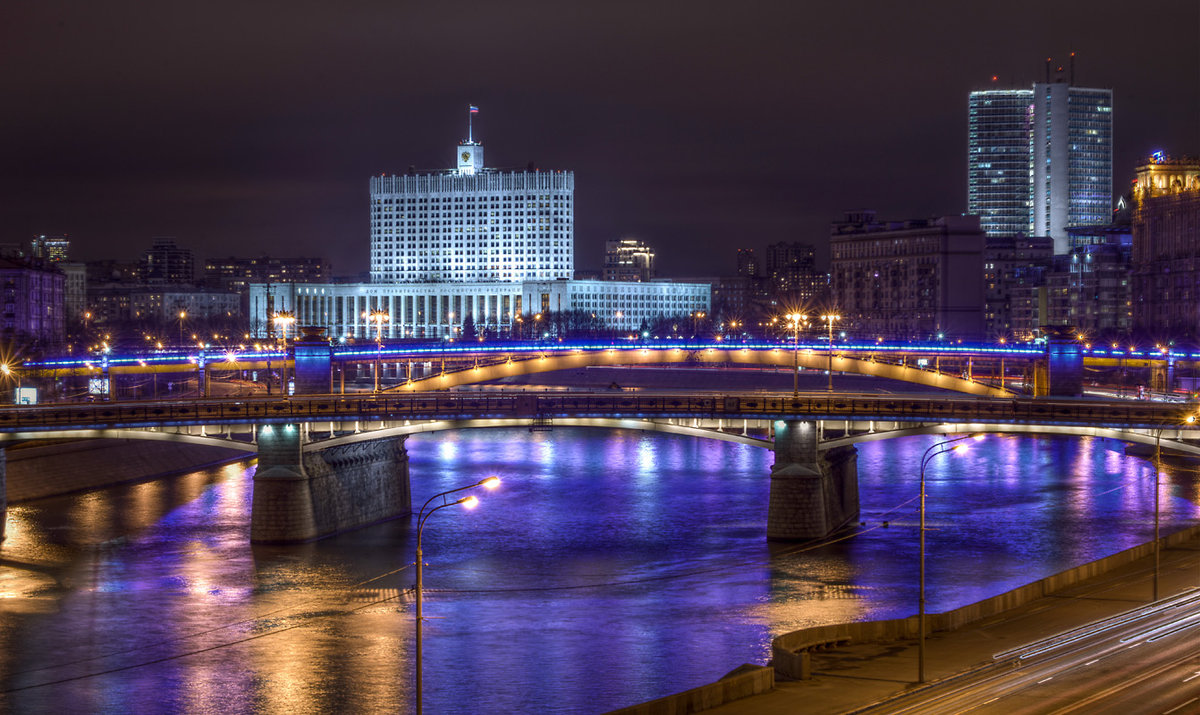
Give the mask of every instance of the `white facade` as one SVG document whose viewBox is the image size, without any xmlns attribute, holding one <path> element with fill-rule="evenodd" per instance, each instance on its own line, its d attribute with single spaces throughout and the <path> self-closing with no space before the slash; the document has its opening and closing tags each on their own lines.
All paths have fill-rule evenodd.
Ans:
<svg viewBox="0 0 1200 715">
<path fill-rule="evenodd" d="M 483 168 L 483 145 L 469 141 L 457 145 L 456 169 L 441 173 L 373 177 L 370 182 L 371 206 L 371 281 L 375 284 L 485 282 L 569 278 L 573 275 L 574 207 L 574 174 L 569 171 L 505 171 Z"/>
<path fill-rule="evenodd" d="M 251 332 L 257 337 L 267 337 L 267 310 L 291 312 L 299 325 L 324 327 L 329 338 L 375 337 L 381 324 L 383 339 L 445 337 L 458 333 L 468 315 L 476 327 L 507 334 L 518 316 L 578 310 L 594 314 L 607 326 L 618 330 L 638 330 L 642 324 L 664 316 L 685 316 L 697 310 L 710 310 L 710 287 L 707 283 L 581 281 L 557 280 L 550 281 L 381 285 L 377 284 L 269 284 L 272 301 L 267 301 L 267 284 L 250 285 Z M 387 319 L 378 324 L 368 316 L 378 310 L 387 314 Z"/>
</svg>

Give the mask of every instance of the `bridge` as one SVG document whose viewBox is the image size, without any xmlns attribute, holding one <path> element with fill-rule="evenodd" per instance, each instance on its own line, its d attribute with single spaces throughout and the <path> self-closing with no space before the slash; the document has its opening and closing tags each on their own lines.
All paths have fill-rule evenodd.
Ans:
<svg viewBox="0 0 1200 715">
<path fill-rule="evenodd" d="M 291 397 L 59 404 L 0 408 L 0 442 L 55 438 L 127 438 L 180 441 L 239 448 L 257 457 L 251 539 L 260 542 L 301 542 L 410 512 L 406 436 L 420 432 L 481 427 L 529 426 L 535 430 L 574 425 L 649 430 L 761 445 L 776 451 L 768 510 L 768 535 L 781 540 L 822 537 L 858 515 L 855 443 L 908 435 L 959 432 L 1007 432 L 1098 436 L 1163 446 L 1174 451 L 1199 454 L 1197 425 L 1187 421 L 1188 411 L 1180 404 L 1119 400 L 1054 399 L 981 396 L 807 393 L 791 394 L 695 392 L 668 394 L 634 392 L 578 393 L 540 393 L 494 391 L 357 395 L 309 394 Z"/>
<path fill-rule="evenodd" d="M 1160 389 L 1171 384 L 1176 369 L 1194 369 L 1200 354 L 1165 348 L 1146 349 L 1093 346 L 1060 336 L 1040 345 L 887 342 L 833 343 L 746 341 L 666 341 L 468 342 L 333 344 L 323 339 L 297 339 L 289 346 L 257 345 L 255 349 L 208 349 L 89 355 L 29 361 L 13 368 L 19 379 L 46 384 L 73 378 L 111 381 L 110 397 L 122 396 L 121 382 L 167 374 L 195 376 L 201 395 L 209 395 L 210 378 L 277 370 L 286 375 L 299 371 L 322 372 L 320 392 L 346 393 L 346 379 L 369 378 L 378 390 L 417 392 L 439 390 L 530 374 L 590 366 L 656 364 L 725 364 L 769 366 L 863 374 L 969 394 L 995 396 L 1008 395 L 1010 382 L 1024 382 L 1038 395 L 1079 395 L 1083 368 L 1147 369 Z M 125 396 L 160 396 L 156 380 L 151 388 Z"/>
</svg>

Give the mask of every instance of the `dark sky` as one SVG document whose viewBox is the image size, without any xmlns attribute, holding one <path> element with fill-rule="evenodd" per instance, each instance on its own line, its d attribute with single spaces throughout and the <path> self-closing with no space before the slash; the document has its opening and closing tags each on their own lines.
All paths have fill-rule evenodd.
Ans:
<svg viewBox="0 0 1200 715">
<path fill-rule="evenodd" d="M 661 273 L 687 275 L 732 272 L 735 248 L 791 239 L 827 245 L 828 223 L 850 208 L 875 208 L 882 218 L 911 218 L 965 211 L 966 94 L 999 74 L 1002 86 L 1025 86 L 1043 76 L 1043 59 L 1077 53 L 1076 84 L 1115 89 L 1115 189 L 1128 185 L 1136 159 L 1155 149 L 1200 154 L 1200 2 L 1165 0 L 1143 4 L 1102 0 L 973 2 L 636 1 L 554 2 L 259 1 L 7 0 L 0 11 L 0 242 L 20 242 L 37 233 L 68 233 L 75 259 L 135 258 L 154 236 L 174 236 L 198 255 L 326 255 L 340 275 L 366 270 L 369 240 L 367 182 L 372 174 L 451 167 L 470 102 L 481 108 L 476 125 L 489 165 L 567 168 L 576 171 L 576 267 L 599 267 L 604 240 L 634 235 L 657 246 Z"/>
</svg>

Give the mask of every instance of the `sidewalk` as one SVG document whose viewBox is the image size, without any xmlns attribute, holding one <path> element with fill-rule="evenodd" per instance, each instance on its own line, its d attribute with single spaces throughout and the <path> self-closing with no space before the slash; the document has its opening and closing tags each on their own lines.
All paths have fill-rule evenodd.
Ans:
<svg viewBox="0 0 1200 715">
<path fill-rule="evenodd" d="M 990 662 L 995 654 L 1144 605 L 1152 599 L 1154 564 L 1152 555 L 1007 612 L 954 631 L 934 633 L 926 637 L 927 678 L 931 683 Z M 916 688 L 918 662 L 916 640 L 887 643 L 855 643 L 830 651 L 812 654 L 813 680 L 804 681 L 781 681 L 768 693 L 738 700 L 704 712 L 722 715 L 791 715 L 795 713 L 850 713 Z M 1200 537 L 1161 550 L 1160 598 L 1165 598 L 1190 588 L 1200 587 Z"/>
</svg>

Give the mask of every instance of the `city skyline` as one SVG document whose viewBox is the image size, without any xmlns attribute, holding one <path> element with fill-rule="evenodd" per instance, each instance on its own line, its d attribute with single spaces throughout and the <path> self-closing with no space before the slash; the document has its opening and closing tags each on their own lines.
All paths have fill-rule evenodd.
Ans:
<svg viewBox="0 0 1200 715">
<path fill-rule="evenodd" d="M 13 102 L 2 131 L 4 243 L 24 241 L 37 234 L 69 234 L 79 259 L 137 255 L 156 236 L 173 236 L 202 256 L 257 253 L 327 255 L 339 276 L 367 269 L 370 234 L 364 190 L 370 176 L 453 167 L 447 146 L 466 137 L 466 105 L 479 106 L 474 137 L 490 147 L 488 165 L 570 169 L 580 182 L 575 251 L 579 268 L 600 268 L 605 240 L 632 236 L 656 246 L 661 275 L 733 273 L 736 248 L 785 241 L 812 242 L 825 263 L 829 225 L 849 209 L 872 208 L 887 216 L 928 217 L 966 210 L 966 97 L 970 90 L 1037 82 L 1045 57 L 1077 53 L 1077 84 L 1113 88 L 1115 111 L 1113 193 L 1127 186 L 1138 158 L 1158 149 L 1180 155 L 1200 151 L 1200 52 L 1191 40 L 1200 29 L 1200 12 L 1192 2 L 1157 6 L 1154 16 L 1129 12 L 1116 3 L 1065 3 L 1047 9 L 1029 2 L 988 10 L 941 2 L 855 14 L 850 10 L 751 6 L 730 17 L 717 5 L 692 4 L 686 13 L 635 13 L 621 5 L 557 7 L 549 14 L 537 3 L 469 9 L 365 7 L 353 13 L 291 7 L 284 23 L 267 7 L 184 11 L 119 4 L 98 8 L 18 8 L 5 42 L 12 62 L 27 69 L 0 81 Z M 1133 52 L 1150 41 L 1155 52 Z"/>
</svg>

